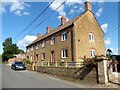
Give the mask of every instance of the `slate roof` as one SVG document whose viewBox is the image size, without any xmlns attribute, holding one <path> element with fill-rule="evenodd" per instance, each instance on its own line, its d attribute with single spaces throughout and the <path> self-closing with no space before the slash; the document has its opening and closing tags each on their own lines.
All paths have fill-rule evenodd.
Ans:
<svg viewBox="0 0 120 90">
<path fill-rule="evenodd" d="M 54 34 L 64 29 L 65 28 L 70 26 L 75 22 L 83 15 L 84 15 L 85 12 L 75 18 L 73 18 L 73 19 L 68 21 L 63 24 L 65 25 L 62 25 L 53 30 L 52 30 L 48 33 L 43 35 L 39 38 L 38 38 L 32 42 L 32 43 L 27 46 L 28 47 L 38 42 L 47 37 L 49 37 L 49 36 Z"/>
</svg>

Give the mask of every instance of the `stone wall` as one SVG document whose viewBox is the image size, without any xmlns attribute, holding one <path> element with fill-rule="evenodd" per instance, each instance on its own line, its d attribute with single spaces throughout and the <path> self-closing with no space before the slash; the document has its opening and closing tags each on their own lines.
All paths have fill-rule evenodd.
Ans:
<svg viewBox="0 0 120 90">
<path fill-rule="evenodd" d="M 33 65 L 26 65 L 26 69 L 32 71 L 33 71 L 32 66 Z"/>
<path fill-rule="evenodd" d="M 97 79 L 96 68 L 94 66 L 88 65 L 82 68 L 76 67 L 52 67 L 48 66 L 50 67 L 44 66 L 37 66 L 35 70 L 38 72 L 43 73 L 44 73 L 56 76 L 61 77 L 68 79 L 75 80 L 81 80 L 82 82 L 82 80 L 86 82 L 88 81 L 88 80 L 93 82 L 96 83 L 97 83 Z M 32 70 L 32 66 L 27 66 L 28 71 L 29 70 Z"/>
</svg>

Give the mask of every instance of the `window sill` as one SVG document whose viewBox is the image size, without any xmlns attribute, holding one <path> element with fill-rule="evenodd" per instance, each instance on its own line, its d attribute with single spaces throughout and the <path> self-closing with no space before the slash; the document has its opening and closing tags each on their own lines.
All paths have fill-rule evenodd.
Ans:
<svg viewBox="0 0 120 90">
<path fill-rule="evenodd" d="M 51 46 L 53 45 L 55 44 L 51 44 Z"/>
<path fill-rule="evenodd" d="M 62 42 L 67 41 L 67 39 L 65 40 L 61 40 Z"/>
<path fill-rule="evenodd" d="M 93 41 L 89 40 L 89 42 L 95 42 L 93 39 Z"/>
<path fill-rule="evenodd" d="M 69 57 L 67 57 L 62 57 L 62 59 L 65 59 Z"/>
</svg>

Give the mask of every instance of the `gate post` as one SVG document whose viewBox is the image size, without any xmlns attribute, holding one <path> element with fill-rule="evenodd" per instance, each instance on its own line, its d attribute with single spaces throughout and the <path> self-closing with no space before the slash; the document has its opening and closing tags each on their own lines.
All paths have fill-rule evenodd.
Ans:
<svg viewBox="0 0 120 90">
<path fill-rule="evenodd" d="M 108 65 L 107 60 L 104 59 L 100 62 L 98 62 L 98 76 L 99 84 L 104 84 L 108 83 L 108 75 L 107 66 L 108 66 L 107 63 Z"/>
</svg>

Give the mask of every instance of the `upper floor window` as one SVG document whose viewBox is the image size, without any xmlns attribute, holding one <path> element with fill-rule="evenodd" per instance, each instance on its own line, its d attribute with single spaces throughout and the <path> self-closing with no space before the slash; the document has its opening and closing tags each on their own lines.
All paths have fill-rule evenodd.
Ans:
<svg viewBox="0 0 120 90">
<path fill-rule="evenodd" d="M 45 58 L 45 53 L 42 53 L 42 58 L 40 59 L 44 60 Z"/>
<path fill-rule="evenodd" d="M 62 42 L 63 41 L 67 40 L 67 32 L 63 32 L 61 38 Z"/>
<path fill-rule="evenodd" d="M 55 42 L 55 38 L 53 36 L 51 39 L 51 44 L 52 46 Z"/>
<path fill-rule="evenodd" d="M 90 53 L 91 57 L 94 57 L 95 55 L 95 50 L 94 49 L 90 49 Z"/>
<path fill-rule="evenodd" d="M 93 33 L 89 33 L 89 39 L 90 41 L 94 41 L 94 34 Z"/>
<path fill-rule="evenodd" d="M 62 58 L 67 58 L 68 57 L 68 53 L 67 49 L 63 49 L 62 52 Z"/>
<path fill-rule="evenodd" d="M 45 41 L 42 41 L 42 47 L 45 47 Z"/>
<path fill-rule="evenodd" d="M 36 49 L 40 48 L 39 47 L 39 44 L 36 44 Z"/>
<path fill-rule="evenodd" d="M 27 52 L 29 52 L 29 48 L 27 48 Z"/>
<path fill-rule="evenodd" d="M 31 48 L 31 51 L 33 51 L 33 45 Z"/>
</svg>

